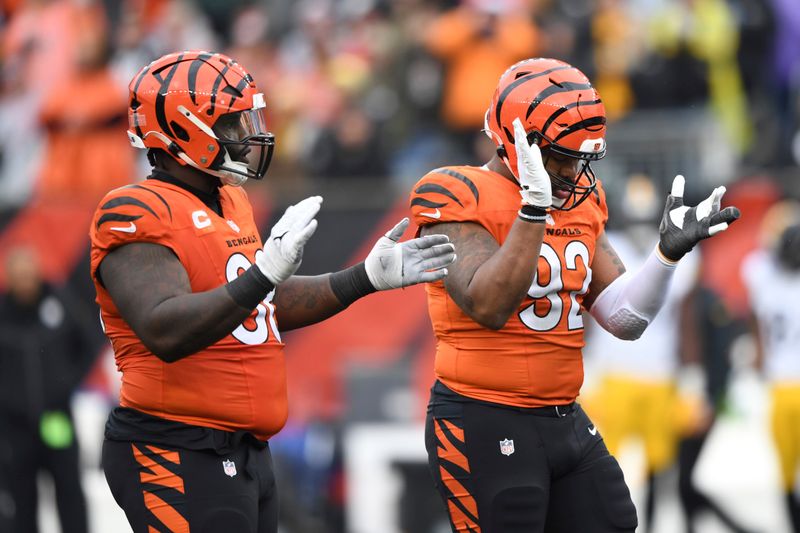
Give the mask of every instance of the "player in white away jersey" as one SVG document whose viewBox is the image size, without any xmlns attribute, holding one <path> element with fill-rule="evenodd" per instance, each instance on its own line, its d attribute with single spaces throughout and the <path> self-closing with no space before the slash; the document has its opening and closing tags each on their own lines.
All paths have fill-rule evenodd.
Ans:
<svg viewBox="0 0 800 533">
<path fill-rule="evenodd" d="M 676 378 L 681 362 L 678 350 L 679 330 L 679 304 L 693 285 L 697 270 L 697 252 L 692 251 L 684 258 L 677 268 L 665 302 L 660 312 L 640 338 L 633 342 L 620 340 L 594 324 L 587 331 L 586 358 L 598 379 L 598 389 L 584 400 L 587 409 L 597 421 L 609 451 L 616 456 L 624 443 L 630 439 L 638 439 L 644 444 L 646 473 L 648 481 L 647 501 L 645 507 L 646 530 L 650 530 L 653 518 L 655 479 L 675 462 L 679 433 L 676 414 L 678 402 Z M 658 234 L 650 221 L 658 208 L 657 195 L 651 180 L 638 176 L 631 178 L 626 191 L 625 211 L 632 220 L 623 231 L 606 231 L 609 240 L 625 265 L 634 271 L 643 265 Z M 651 209 L 638 215 L 632 211 L 634 206 L 651 205 Z"/>
<path fill-rule="evenodd" d="M 797 471 L 800 464 L 800 204 L 786 202 L 774 206 L 764 219 L 765 235 L 771 236 L 763 248 L 752 253 L 743 264 L 742 276 L 748 290 L 753 318 L 752 324 L 757 341 L 757 363 L 770 384 L 772 405 L 771 426 L 779 460 L 782 486 L 794 532 L 800 532 L 800 502 L 797 487 Z"/>
</svg>

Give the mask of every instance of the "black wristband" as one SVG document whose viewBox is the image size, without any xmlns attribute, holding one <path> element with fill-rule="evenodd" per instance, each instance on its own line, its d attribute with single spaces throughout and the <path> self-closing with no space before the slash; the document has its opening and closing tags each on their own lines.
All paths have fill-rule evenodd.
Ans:
<svg viewBox="0 0 800 533">
<path fill-rule="evenodd" d="M 240 306 L 244 308 L 251 309 L 255 308 L 275 287 L 256 265 L 251 265 L 244 273 L 225 285 L 228 292 L 234 301 Z"/>
<path fill-rule="evenodd" d="M 525 204 L 521 207 L 518 213 L 519 218 L 524 221 L 534 223 L 545 223 L 547 216 L 547 210 L 542 208 L 537 207 Z"/>
<path fill-rule="evenodd" d="M 331 274 L 329 278 L 331 289 L 339 301 L 346 307 L 357 300 L 378 290 L 372 285 L 366 272 L 365 264 L 362 262 L 348 268 Z"/>
</svg>

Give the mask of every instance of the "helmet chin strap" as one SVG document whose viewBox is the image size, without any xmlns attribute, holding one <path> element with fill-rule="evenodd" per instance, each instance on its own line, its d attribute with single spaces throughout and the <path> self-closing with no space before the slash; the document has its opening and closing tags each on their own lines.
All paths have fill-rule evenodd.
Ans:
<svg viewBox="0 0 800 533">
<path fill-rule="evenodd" d="M 232 160 L 227 150 L 223 147 L 224 153 L 223 162 L 218 170 L 207 169 L 206 171 L 218 177 L 224 184 L 236 187 L 242 186 L 248 180 L 248 167 L 246 163 Z"/>
<path fill-rule="evenodd" d="M 224 184 L 237 187 L 242 185 L 248 180 L 248 169 L 246 163 L 238 162 L 231 159 L 229 153 L 220 143 L 220 147 L 223 152 L 223 162 L 217 170 L 209 168 L 200 167 L 182 151 L 178 156 L 190 166 L 219 178 Z M 178 110 L 191 122 L 209 137 L 219 142 L 219 140 L 213 129 L 204 123 L 193 113 L 183 106 L 178 106 Z"/>
<path fill-rule="evenodd" d="M 183 151 L 177 152 L 176 157 L 180 159 L 185 164 L 201 171 L 219 178 L 223 184 L 238 187 L 243 185 L 248 180 L 248 168 L 246 163 L 235 161 L 231 159 L 227 149 L 223 148 L 224 154 L 223 159 L 223 163 L 218 170 L 213 169 L 200 166 Z M 174 142 L 163 134 L 156 131 L 146 133 L 145 138 L 151 135 L 155 137 L 164 144 L 164 149 L 170 153 L 175 153 L 168 149 Z M 139 140 L 135 135 L 128 134 L 132 144 L 136 146 L 135 142 Z"/>
<path fill-rule="evenodd" d="M 243 185 L 247 180 L 247 164 L 231 160 L 227 151 L 225 149 L 223 163 L 218 170 L 201 167 L 183 152 L 179 152 L 178 157 L 186 164 L 203 172 L 214 176 L 220 179 L 223 184 L 238 187 Z"/>
</svg>

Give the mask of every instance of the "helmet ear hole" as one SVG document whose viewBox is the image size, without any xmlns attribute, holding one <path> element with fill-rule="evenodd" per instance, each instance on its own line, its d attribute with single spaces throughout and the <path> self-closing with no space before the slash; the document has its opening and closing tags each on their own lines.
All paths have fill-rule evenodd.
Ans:
<svg viewBox="0 0 800 533">
<path fill-rule="evenodd" d="M 176 137 L 185 142 L 189 142 L 190 138 L 189 134 L 186 129 L 176 122 L 171 120 L 170 125 Z"/>
<path fill-rule="evenodd" d="M 514 136 L 512 132 L 507 128 L 504 126 L 502 126 L 505 135 L 507 140 L 513 144 L 514 144 Z"/>
</svg>

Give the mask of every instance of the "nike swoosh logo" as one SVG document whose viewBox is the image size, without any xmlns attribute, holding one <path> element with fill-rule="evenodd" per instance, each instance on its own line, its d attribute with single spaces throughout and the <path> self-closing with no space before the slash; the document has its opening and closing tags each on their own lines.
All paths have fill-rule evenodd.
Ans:
<svg viewBox="0 0 800 533">
<path fill-rule="evenodd" d="M 130 221 L 130 225 L 126 227 L 111 227 L 110 230 L 114 230 L 123 232 L 128 233 L 133 233 L 137 230 L 135 223 Z"/>
<path fill-rule="evenodd" d="M 419 212 L 420 216 L 424 216 L 435 219 L 439 219 L 441 217 L 441 213 L 439 209 L 438 208 L 433 212 Z"/>
<path fill-rule="evenodd" d="M 596 426 L 592 426 L 587 428 L 589 432 L 592 436 L 595 436 L 597 434 L 597 430 Z"/>
</svg>

